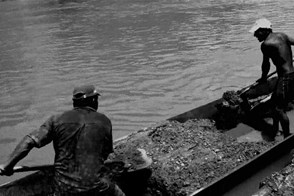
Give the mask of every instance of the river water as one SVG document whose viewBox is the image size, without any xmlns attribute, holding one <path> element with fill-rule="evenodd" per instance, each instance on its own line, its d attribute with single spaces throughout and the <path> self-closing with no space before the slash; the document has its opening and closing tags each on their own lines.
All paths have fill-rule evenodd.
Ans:
<svg viewBox="0 0 294 196">
<path fill-rule="evenodd" d="M 72 108 L 71 96 L 74 86 L 87 83 L 96 85 L 101 94 L 99 111 L 105 114 L 112 120 L 114 139 L 209 102 L 220 97 L 226 90 L 236 90 L 252 83 L 260 76 L 261 53 L 259 49 L 260 44 L 248 31 L 257 18 L 267 17 L 272 23 L 274 31 L 282 31 L 294 37 L 293 0 L 74 0 L 9 0 L 0 2 L 0 154 L 0 159 L 2 163 L 24 135 L 37 128 L 51 115 Z M 42 149 L 33 150 L 27 158 L 20 163 L 26 165 L 52 163 L 54 155 L 51 145 Z M 15 177 L 0 177 L 0 183 L 13 179 Z"/>
</svg>

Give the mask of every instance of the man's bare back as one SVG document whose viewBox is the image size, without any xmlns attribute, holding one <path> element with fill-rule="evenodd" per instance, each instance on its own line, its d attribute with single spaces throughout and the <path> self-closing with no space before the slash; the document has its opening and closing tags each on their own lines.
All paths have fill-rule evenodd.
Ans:
<svg viewBox="0 0 294 196">
<path fill-rule="evenodd" d="M 261 46 L 261 50 L 262 50 L 264 56 L 264 60 L 268 60 L 271 59 L 276 68 L 279 77 L 280 77 L 288 73 L 294 72 L 293 62 L 292 58 L 291 41 L 286 34 L 282 33 L 270 33 L 266 39 L 264 41 Z"/>
</svg>

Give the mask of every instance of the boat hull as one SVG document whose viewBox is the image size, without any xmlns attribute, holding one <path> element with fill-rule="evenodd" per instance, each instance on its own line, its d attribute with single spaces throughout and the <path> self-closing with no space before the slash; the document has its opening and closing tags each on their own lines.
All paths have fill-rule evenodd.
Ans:
<svg viewBox="0 0 294 196">
<path fill-rule="evenodd" d="M 18 180 L 13 181 L 3 185 L 1 185 L 0 190 L 0 195 L 3 196 L 43 196 L 47 195 L 52 192 L 52 185 L 51 187 L 53 175 L 53 170 L 49 169 L 45 169 L 47 170 L 39 171 L 24 177 Z"/>
<path fill-rule="evenodd" d="M 270 157 L 279 154 L 278 151 L 286 151 L 293 148 L 294 141 L 294 137 L 291 137 L 286 140 L 281 142 L 260 155 L 254 159 L 237 168 L 233 171 L 214 182 L 203 188 L 194 192 L 191 196 L 208 195 L 215 195 L 215 193 L 222 193 L 231 188 L 235 184 L 243 180 L 237 177 L 241 175 L 245 177 L 251 173 L 256 171 L 258 165 L 264 165 L 264 162 L 270 162 Z M 47 170 L 36 172 L 18 180 L 5 184 L 0 186 L 0 195 L 21 195 L 25 196 L 30 195 L 46 195 L 52 191 L 51 181 L 52 183 L 53 170 Z M 261 129 L 265 128 L 255 121 L 257 116 L 261 119 L 266 118 L 270 107 L 270 101 L 267 101 L 260 104 L 244 116 L 240 120 L 239 125 L 226 131 L 233 135 L 238 132 L 242 132 L 243 135 L 255 129 Z M 170 118 L 168 120 L 173 121 L 184 122 L 190 119 L 210 119 L 217 120 L 219 111 L 216 106 L 224 101 L 222 97 L 207 104 Z M 143 170 L 136 173 L 128 174 L 124 176 L 117 182 L 128 195 L 134 195 L 134 193 L 128 191 L 135 190 L 134 187 L 140 188 L 140 181 L 137 180 L 142 176 L 148 176 L 150 171 L 146 170 Z M 271 78 L 269 82 L 255 87 L 246 92 L 247 97 L 254 98 L 264 94 L 268 94 L 273 91 L 276 82 L 276 78 Z"/>
</svg>

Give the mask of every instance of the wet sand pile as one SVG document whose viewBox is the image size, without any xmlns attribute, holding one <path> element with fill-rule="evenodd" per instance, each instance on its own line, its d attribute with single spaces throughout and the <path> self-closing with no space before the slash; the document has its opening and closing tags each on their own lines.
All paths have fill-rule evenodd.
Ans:
<svg viewBox="0 0 294 196">
<path fill-rule="evenodd" d="M 224 92 L 222 97 L 223 101 L 222 102 L 217 104 L 216 107 L 218 109 L 218 113 L 216 117 L 216 127 L 219 129 L 225 130 L 230 129 L 235 127 L 241 122 L 244 120 L 248 119 L 248 113 L 258 106 L 262 103 L 271 98 L 271 93 L 267 94 L 259 95 L 255 97 L 247 97 L 245 93 L 243 94 L 238 91 L 234 91 L 232 90 L 233 91 L 228 91 Z M 263 110 L 264 113 L 269 112 L 264 110 Z"/>
<path fill-rule="evenodd" d="M 239 142 L 235 139 L 217 130 L 214 121 L 206 119 L 196 120 L 196 119 L 181 123 L 174 121 L 166 121 L 154 126 L 146 128 L 130 135 L 126 138 L 115 143 L 115 153 L 118 157 L 122 154 L 129 154 L 129 163 L 135 168 L 137 163 L 140 163 L 140 160 L 136 159 L 136 148 L 146 149 L 147 155 L 152 158 L 153 162 L 150 167 L 152 174 L 148 181 L 147 189 L 146 193 L 153 196 L 170 195 L 183 196 L 188 195 L 201 188 L 227 173 L 241 164 L 251 159 L 262 152 L 271 147 L 275 143 L 261 142 Z M 131 158 L 133 153 L 134 159 Z"/>
<path fill-rule="evenodd" d="M 235 91 L 227 91 L 222 95 L 223 100 L 222 102 L 216 105 L 216 106 L 218 110 L 217 123 L 216 125 L 218 129 L 223 129 L 223 130 L 232 128 L 236 126 L 239 123 L 240 119 L 240 114 L 241 116 L 243 111 L 242 108 L 243 101 L 241 98 L 239 94 Z"/>
<path fill-rule="evenodd" d="M 294 194 L 294 158 L 293 158 L 291 163 L 281 170 L 282 171 L 275 172 L 268 177 L 263 180 L 260 184 L 260 189 L 258 192 L 253 195 L 256 196 L 293 196 Z"/>
</svg>

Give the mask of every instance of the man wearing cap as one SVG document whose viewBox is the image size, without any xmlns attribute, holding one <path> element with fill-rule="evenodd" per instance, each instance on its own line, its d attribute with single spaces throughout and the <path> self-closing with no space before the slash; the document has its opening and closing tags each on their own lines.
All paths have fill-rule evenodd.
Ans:
<svg viewBox="0 0 294 196">
<path fill-rule="evenodd" d="M 263 56 L 263 61 L 261 67 L 262 71 L 262 75 L 258 82 L 262 82 L 267 81 L 267 76 L 270 70 L 270 59 L 275 66 L 278 76 L 278 81 L 272 96 L 272 100 L 274 104 L 273 121 L 273 131 L 272 140 L 276 135 L 279 128 L 279 124 L 280 122 L 283 131 L 284 139 L 290 135 L 289 119 L 286 113 L 286 109 L 288 102 L 294 98 L 294 76 L 293 59 L 291 45 L 294 45 L 294 39 L 284 33 L 273 32 L 271 22 L 264 18 L 256 21 L 254 25 L 249 32 L 253 33 L 256 38 L 261 42 L 261 49 Z"/>
<path fill-rule="evenodd" d="M 52 141 L 55 152 L 54 168 L 54 178 L 53 186 L 55 191 L 53 195 L 60 196 L 82 196 L 86 195 L 117 196 L 123 196 L 125 195 L 117 185 L 112 183 L 104 174 L 105 169 L 104 162 L 113 150 L 112 125 L 110 120 L 103 114 L 97 112 L 98 106 L 98 98 L 99 94 L 93 85 L 85 85 L 74 88 L 73 94 L 73 109 L 50 117 L 39 129 L 32 132 L 23 138 L 9 158 L 6 163 L 0 166 L 0 175 L 12 175 L 14 166 L 29 153 L 32 148 L 40 148 L 48 144 Z"/>
</svg>

